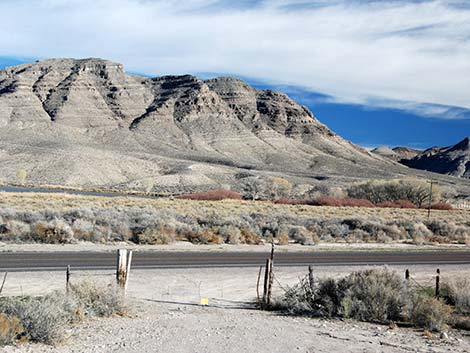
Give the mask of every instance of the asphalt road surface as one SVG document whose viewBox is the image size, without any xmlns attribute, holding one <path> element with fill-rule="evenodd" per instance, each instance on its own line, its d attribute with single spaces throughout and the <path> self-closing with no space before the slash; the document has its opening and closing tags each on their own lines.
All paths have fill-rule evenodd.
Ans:
<svg viewBox="0 0 470 353">
<path fill-rule="evenodd" d="M 354 265 L 411 264 L 470 264 L 470 251 L 444 251 L 331 251 L 309 252 L 280 252 L 275 254 L 275 266 L 333 265 Z M 136 269 L 169 268 L 190 268 L 199 267 L 203 268 L 220 267 L 246 267 L 263 265 L 270 253 L 252 252 L 143 252 L 135 251 L 133 255 L 132 268 Z M 116 252 L 21 252 L 9 253 L 0 253 L 0 271 L 39 271 L 62 270 L 69 264 L 74 270 L 111 269 L 116 267 Z"/>
</svg>

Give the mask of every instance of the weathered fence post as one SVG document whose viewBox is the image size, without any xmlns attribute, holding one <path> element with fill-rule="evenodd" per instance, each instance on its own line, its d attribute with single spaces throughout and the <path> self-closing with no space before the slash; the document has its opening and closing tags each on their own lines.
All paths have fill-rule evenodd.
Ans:
<svg viewBox="0 0 470 353">
<path fill-rule="evenodd" d="M 311 266 L 310 265 L 308 269 L 309 271 L 309 286 L 312 293 L 314 292 L 314 282 L 313 267 Z"/>
<path fill-rule="evenodd" d="M 127 259 L 126 274 L 124 286 L 124 290 L 126 291 L 127 289 L 129 278 L 131 266 L 132 258 L 133 253 L 132 250 L 129 250 L 128 252 Z"/>
<path fill-rule="evenodd" d="M 440 269 L 437 269 L 436 281 L 435 286 L 435 297 L 438 298 L 439 298 L 440 294 Z"/>
<path fill-rule="evenodd" d="M 264 267 L 260 266 L 257 280 L 256 293 L 257 291 L 257 301 L 259 305 L 261 302 L 260 293 L 259 289 L 260 281 L 262 270 L 262 268 Z"/>
<path fill-rule="evenodd" d="M 70 265 L 67 265 L 66 272 L 66 292 L 67 296 L 69 294 L 70 278 Z"/>
<path fill-rule="evenodd" d="M 2 293 L 6 280 L 8 273 L 9 272 L 5 272 L 1 287 L 0 288 L 0 294 Z"/>
<path fill-rule="evenodd" d="M 269 277 L 269 282 L 267 300 L 267 305 L 269 306 L 271 302 L 272 292 L 272 290 L 274 278 L 273 268 L 274 264 L 274 238 L 272 239 L 271 248 L 270 260 Z"/>
<path fill-rule="evenodd" d="M 263 307 L 266 307 L 268 302 L 268 297 L 270 277 L 271 260 L 268 258 L 266 261 L 265 274 L 264 279 L 263 298 Z"/>
<path fill-rule="evenodd" d="M 130 270 L 132 258 L 132 251 L 128 251 L 124 249 L 119 249 L 117 255 L 117 260 L 116 279 L 118 286 L 122 289 L 125 294 L 129 277 Z"/>
</svg>

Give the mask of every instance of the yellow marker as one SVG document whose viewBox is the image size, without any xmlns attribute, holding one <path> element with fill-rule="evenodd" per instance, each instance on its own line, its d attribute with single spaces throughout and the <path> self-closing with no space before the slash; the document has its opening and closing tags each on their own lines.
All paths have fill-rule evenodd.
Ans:
<svg viewBox="0 0 470 353">
<path fill-rule="evenodd" d="M 207 306 L 209 303 L 209 298 L 205 297 L 201 297 L 200 300 L 200 305 Z"/>
</svg>

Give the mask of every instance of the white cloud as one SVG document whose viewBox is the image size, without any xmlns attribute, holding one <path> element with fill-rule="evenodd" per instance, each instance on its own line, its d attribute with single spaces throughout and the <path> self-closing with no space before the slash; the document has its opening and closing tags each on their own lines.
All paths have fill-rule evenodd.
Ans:
<svg viewBox="0 0 470 353">
<path fill-rule="evenodd" d="M 435 110 L 439 106 L 470 108 L 470 9 L 461 1 L 372 1 L 320 0 L 314 1 L 286 0 L 237 2 L 210 0 L 173 1 L 166 0 L 4 0 L 0 2 L 1 19 L 0 25 L 0 54 L 30 57 L 101 57 L 121 62 L 130 70 L 159 75 L 193 72 L 222 72 L 251 77 L 271 83 L 299 86 L 331 96 L 337 101 L 361 104 L 396 101 L 414 102 L 405 104 L 419 113 L 428 102 Z M 439 116 L 455 119 L 459 114 L 444 114 Z"/>
</svg>

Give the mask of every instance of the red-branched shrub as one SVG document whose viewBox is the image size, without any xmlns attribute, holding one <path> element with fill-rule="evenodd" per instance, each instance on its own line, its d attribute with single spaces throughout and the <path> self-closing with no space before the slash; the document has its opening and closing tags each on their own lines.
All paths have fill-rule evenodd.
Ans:
<svg viewBox="0 0 470 353">
<path fill-rule="evenodd" d="M 376 207 L 385 208 L 400 208 L 413 209 L 418 208 L 413 203 L 407 200 L 399 200 L 395 201 L 386 201 L 376 204 Z"/>
<path fill-rule="evenodd" d="M 431 209 L 436 210 L 452 210 L 454 209 L 452 205 L 444 202 L 438 202 L 431 205 Z M 425 206 L 424 208 L 426 208 Z"/>
<path fill-rule="evenodd" d="M 318 204 L 315 200 L 309 199 L 299 199 L 285 198 L 281 198 L 277 200 L 274 202 L 278 204 L 297 205 L 318 205 Z"/>
<path fill-rule="evenodd" d="M 357 207 L 375 207 L 375 205 L 370 201 L 366 199 L 346 198 L 342 199 L 340 199 L 342 203 L 342 206 Z"/>
<path fill-rule="evenodd" d="M 200 200 L 217 201 L 225 199 L 230 199 L 241 200 L 242 196 L 237 192 L 229 190 L 221 189 L 217 189 L 219 190 L 215 190 L 204 192 L 195 193 L 180 195 L 176 198 L 196 200 Z"/>
<path fill-rule="evenodd" d="M 342 206 L 342 204 L 341 199 L 331 197 L 327 196 L 320 196 L 315 199 L 316 204 L 320 206 L 327 206 L 338 207 Z"/>
</svg>

